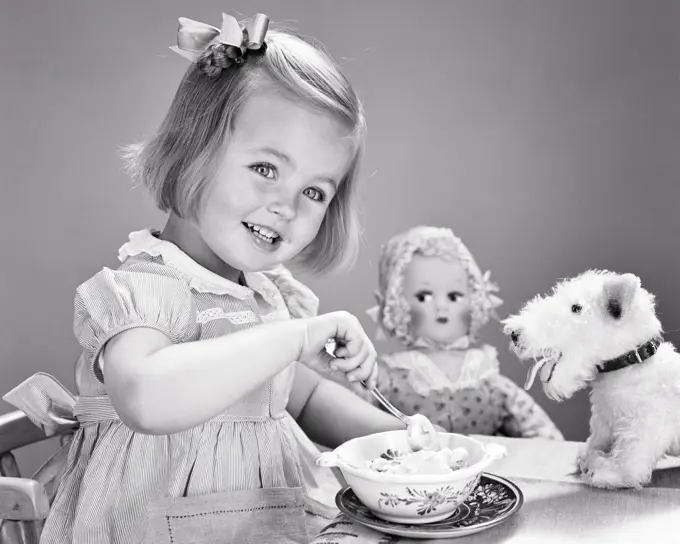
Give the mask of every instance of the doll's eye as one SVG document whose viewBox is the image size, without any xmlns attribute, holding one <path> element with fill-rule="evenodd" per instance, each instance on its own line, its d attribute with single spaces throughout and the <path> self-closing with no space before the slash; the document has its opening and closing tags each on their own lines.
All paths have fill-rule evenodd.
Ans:
<svg viewBox="0 0 680 544">
<path fill-rule="evenodd" d="M 452 292 L 448 294 L 448 297 L 450 301 L 455 302 L 461 298 L 463 297 L 462 293 L 458 292 Z"/>
<path fill-rule="evenodd" d="M 422 291 L 416 294 L 416 296 L 417 300 L 422 303 L 426 302 L 431 299 L 432 295 L 432 293 L 428 291 Z"/>
<path fill-rule="evenodd" d="M 573 304 L 571 307 L 571 309 L 572 313 L 576 314 L 580 314 L 582 310 L 582 306 L 579 304 Z"/>
</svg>

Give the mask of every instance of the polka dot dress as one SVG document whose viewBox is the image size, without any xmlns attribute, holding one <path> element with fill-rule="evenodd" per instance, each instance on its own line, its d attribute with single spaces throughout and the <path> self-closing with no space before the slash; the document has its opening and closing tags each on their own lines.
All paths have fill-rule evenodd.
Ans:
<svg viewBox="0 0 680 544">
<path fill-rule="evenodd" d="M 496 350 L 487 345 L 483 349 L 471 348 L 470 358 L 466 356 L 459 380 L 454 383 L 424 353 L 414 350 L 395 353 L 381 357 L 378 388 L 394 405 L 406 414 L 420 413 L 449 432 L 465 434 L 500 435 L 519 437 L 538 437 L 563 440 L 563 436 L 542 408 L 522 389 L 511 380 L 499 373 Z"/>
</svg>

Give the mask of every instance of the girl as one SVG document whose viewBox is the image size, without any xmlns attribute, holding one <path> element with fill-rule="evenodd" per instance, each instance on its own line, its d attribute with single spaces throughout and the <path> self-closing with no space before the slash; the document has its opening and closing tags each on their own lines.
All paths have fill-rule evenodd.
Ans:
<svg viewBox="0 0 680 544">
<path fill-rule="evenodd" d="M 314 372 L 330 363 L 351 381 L 376 382 L 375 350 L 355 317 L 342 311 L 316 317 L 317 298 L 280 265 L 296 258 L 312 270 L 326 271 L 351 260 L 357 239 L 353 200 L 366 127 L 359 99 L 334 62 L 315 46 L 292 34 L 267 30 L 268 18 L 259 14 L 245 30 L 226 14 L 221 30 L 181 18 L 176 51 L 192 61 L 160 128 L 148 142 L 129 150 L 130 165 L 169 217 L 164 230 L 135 232 L 119 251 L 120 269 L 104 269 L 76 289 L 74 331 L 83 349 L 77 368 L 79 395 L 71 407 L 51 377 L 37 375 L 5 396 L 48 431 L 62 419 L 65 404 L 81 424 L 71 444 L 64 473 L 41 537 L 44 544 L 255 542 L 307 542 L 314 529 L 305 523 L 302 470 L 296 439 L 305 440 L 292 417 L 312 440 L 332 448 L 355 436 L 403 427 L 398 421 Z M 329 338 L 340 341 L 333 360 L 324 348 Z"/>
<path fill-rule="evenodd" d="M 561 433 L 540 406 L 511 380 L 500 374 L 496 349 L 488 345 L 474 346 L 480 328 L 489 321 L 502 301 L 493 294 L 497 289 L 481 271 L 465 245 L 450 229 L 419 226 L 393 237 L 382 249 L 379 267 L 378 306 L 369 311 L 383 332 L 399 341 L 405 349 L 380 358 L 378 388 L 398 408 L 408 414 L 419 412 L 450 432 L 563 439 Z"/>
</svg>

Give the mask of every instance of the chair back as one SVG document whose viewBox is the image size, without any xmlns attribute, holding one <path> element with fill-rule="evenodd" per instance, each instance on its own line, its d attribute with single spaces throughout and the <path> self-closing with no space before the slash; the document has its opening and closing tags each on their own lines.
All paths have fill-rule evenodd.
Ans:
<svg viewBox="0 0 680 544">
<path fill-rule="evenodd" d="M 28 445 L 43 441 L 48 439 L 43 430 L 31 422 L 23 412 L 15 411 L 0 416 L 0 544 L 38 544 L 41 530 L 47 515 L 63 471 L 70 440 L 75 429 L 72 424 L 65 424 L 58 428 L 55 436 L 59 436 L 61 447 L 31 478 L 25 478 L 21 475 L 13 452 Z"/>
</svg>

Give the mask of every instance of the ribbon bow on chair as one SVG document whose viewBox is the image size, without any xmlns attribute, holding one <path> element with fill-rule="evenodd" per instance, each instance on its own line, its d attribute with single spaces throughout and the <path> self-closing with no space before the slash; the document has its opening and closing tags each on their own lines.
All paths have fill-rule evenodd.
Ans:
<svg viewBox="0 0 680 544">
<path fill-rule="evenodd" d="M 231 62 L 238 65 L 243 64 L 247 51 L 265 50 L 265 38 L 269 23 L 269 18 L 263 14 L 256 14 L 247 27 L 241 28 L 235 18 L 223 12 L 223 19 L 221 29 L 184 17 L 179 18 L 179 25 L 177 33 L 177 45 L 169 47 L 174 52 L 199 65 L 204 64 L 215 67 L 218 72 L 229 66 Z M 223 65 L 211 63 L 210 53 L 220 48 L 227 62 Z"/>
<path fill-rule="evenodd" d="M 3 399 L 25 413 L 34 424 L 42 429 L 48 437 L 53 435 L 65 427 L 78 427 L 78 421 L 74 415 L 74 407 L 76 403 L 76 397 L 55 378 L 48 374 L 42 373 L 37 373 L 26 380 L 4 395 Z"/>
</svg>

